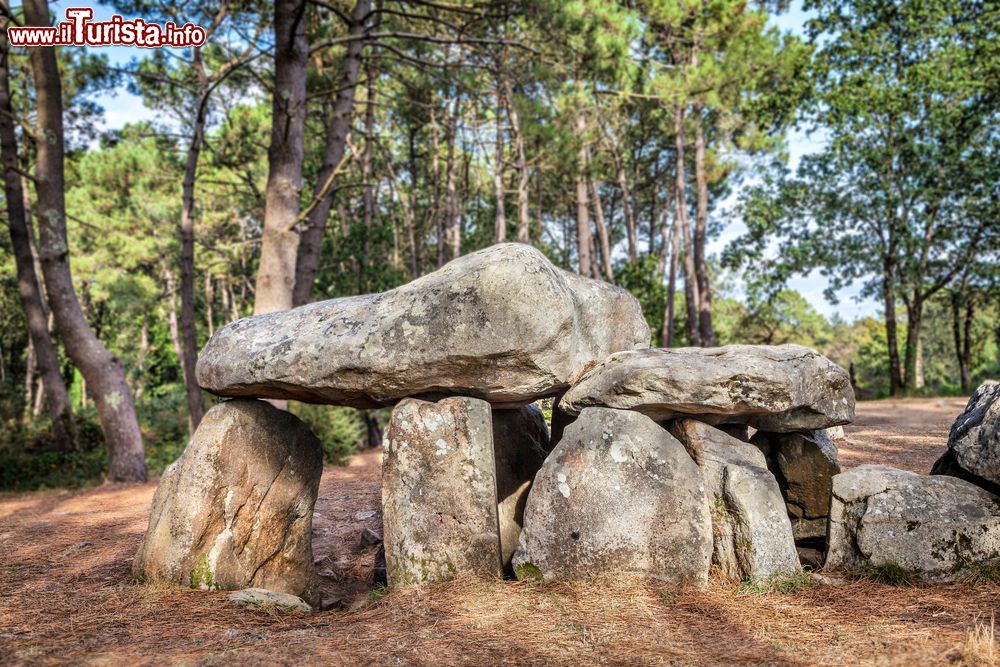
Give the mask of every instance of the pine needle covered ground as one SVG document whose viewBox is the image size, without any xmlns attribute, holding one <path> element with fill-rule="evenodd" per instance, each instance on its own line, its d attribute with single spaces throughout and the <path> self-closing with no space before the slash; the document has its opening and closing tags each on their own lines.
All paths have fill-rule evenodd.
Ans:
<svg viewBox="0 0 1000 667">
<path fill-rule="evenodd" d="M 901 587 L 862 581 L 839 585 L 819 585 L 806 578 L 743 587 L 714 581 L 706 591 L 690 592 L 610 578 L 585 584 L 539 584 L 469 580 L 389 593 L 369 587 L 374 548 L 361 542 L 361 531 L 379 526 L 378 453 L 354 457 L 348 467 L 326 469 L 317 506 L 315 549 L 328 597 L 344 600 L 341 608 L 306 616 L 237 608 L 224 593 L 132 584 L 129 566 L 145 526 L 154 484 L 105 486 L 81 492 L 48 492 L 0 497 L 0 664 L 173 664 L 584 665 L 737 664 L 982 665 L 997 661 L 993 621 L 1000 599 L 1000 586 L 991 583 Z M 877 461 L 925 473 L 943 449 L 951 422 L 965 405 L 960 399 L 910 399 L 860 404 L 858 423 L 846 430 L 853 441 L 840 449 L 844 466 Z"/>
</svg>

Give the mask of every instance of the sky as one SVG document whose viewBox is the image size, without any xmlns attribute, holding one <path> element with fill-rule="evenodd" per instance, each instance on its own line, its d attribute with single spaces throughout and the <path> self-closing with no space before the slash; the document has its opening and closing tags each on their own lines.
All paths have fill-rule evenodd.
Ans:
<svg viewBox="0 0 1000 667">
<path fill-rule="evenodd" d="M 848 288 L 838 292 L 838 304 L 828 302 L 823 294 L 828 281 L 816 271 L 808 275 L 794 278 L 789 283 L 789 287 L 797 290 L 819 311 L 828 317 L 838 314 L 847 320 L 878 314 L 879 306 L 876 300 L 857 298 L 858 288 Z M 158 113 L 144 106 L 141 99 L 123 88 L 119 91 L 104 93 L 94 99 L 105 109 L 104 130 L 119 129 L 127 123 L 156 119 Z M 823 145 L 822 136 L 812 135 L 796 127 L 788 135 L 788 150 L 792 168 L 796 166 L 802 156 L 820 150 Z M 794 0 L 788 11 L 771 19 L 781 29 L 804 37 L 805 23 L 809 18 L 802 8 L 802 0 Z M 708 254 L 717 254 L 746 230 L 739 218 L 733 218 L 724 228 L 721 234 L 708 244 Z M 149 51 L 133 47 L 103 47 L 113 65 L 124 65 L 134 58 L 144 57 Z M 65 7 L 85 5 L 80 0 L 60 0 L 49 5 L 61 20 Z M 95 5 L 95 20 L 106 20 L 115 12 L 107 6 Z M 732 210 L 738 195 L 737 191 L 729 201 L 720 203 L 719 210 Z"/>
</svg>

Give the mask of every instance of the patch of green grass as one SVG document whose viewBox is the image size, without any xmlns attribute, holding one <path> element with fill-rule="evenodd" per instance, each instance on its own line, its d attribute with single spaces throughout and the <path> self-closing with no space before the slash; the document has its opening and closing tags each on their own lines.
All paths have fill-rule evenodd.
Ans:
<svg viewBox="0 0 1000 667">
<path fill-rule="evenodd" d="M 963 577 L 962 582 L 970 586 L 977 586 L 987 584 L 996 584 L 1000 583 L 1000 559 L 991 561 L 972 563 L 968 564 L 969 572 Z"/>
<path fill-rule="evenodd" d="M 190 575 L 190 587 L 196 589 L 203 589 L 212 590 L 216 588 L 216 584 L 214 578 L 207 556 L 203 553 L 198 560 Z"/>
<path fill-rule="evenodd" d="M 816 581 L 807 572 L 801 571 L 777 574 L 764 578 L 745 581 L 740 587 L 740 592 L 748 594 L 778 594 L 785 595 L 796 594 L 809 587 L 816 585 Z"/>
<path fill-rule="evenodd" d="M 543 574 L 539 568 L 530 562 L 525 562 L 525 563 L 515 566 L 514 570 L 516 578 L 521 581 L 539 581 L 543 580 Z"/>
<path fill-rule="evenodd" d="M 900 587 L 913 587 L 922 582 L 919 574 L 894 562 L 888 562 L 876 565 L 872 564 L 865 565 L 855 572 L 858 578 L 881 584 Z"/>
<path fill-rule="evenodd" d="M 368 594 L 368 603 L 372 604 L 376 603 L 388 594 L 390 591 L 389 587 L 380 584 L 374 587 Z"/>
</svg>

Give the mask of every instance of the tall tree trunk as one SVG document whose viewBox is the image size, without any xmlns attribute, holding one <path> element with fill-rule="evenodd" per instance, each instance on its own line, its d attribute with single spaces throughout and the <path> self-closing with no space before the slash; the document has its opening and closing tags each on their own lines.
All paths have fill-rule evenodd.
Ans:
<svg viewBox="0 0 1000 667">
<path fill-rule="evenodd" d="M 418 182 L 415 145 L 416 139 L 416 128 L 410 126 L 409 130 L 408 153 L 408 170 L 410 174 L 410 198 L 409 213 L 405 218 L 408 245 L 410 249 L 408 266 L 410 281 L 419 277 L 421 263 L 421 249 L 422 239 L 418 240 L 417 236 L 416 221 L 418 194 Z"/>
<path fill-rule="evenodd" d="M 904 385 L 907 392 L 911 392 L 919 388 L 921 370 L 918 363 L 920 355 L 924 298 L 917 289 L 913 291 L 907 314 L 907 333 L 905 351 L 905 362 Z"/>
<path fill-rule="evenodd" d="M 588 176 L 598 238 L 600 246 L 601 267 L 608 282 L 614 284 L 614 276 L 611 259 L 611 250 L 609 234 L 605 219 L 602 202 L 596 182 Z"/>
<path fill-rule="evenodd" d="M 896 301 L 894 290 L 895 274 L 895 263 L 893 259 L 894 250 L 891 246 L 888 253 L 883 259 L 883 282 L 882 291 L 889 366 L 890 396 L 896 396 L 902 388 L 902 375 L 899 356 L 897 334 Z"/>
<path fill-rule="evenodd" d="M 598 277 L 592 273 L 593 260 L 591 255 L 592 239 L 588 210 L 587 165 L 587 148 L 585 140 L 586 126 L 586 117 L 582 111 L 576 116 L 575 129 L 579 143 L 576 182 L 576 226 L 579 269 L 579 273 L 586 277 Z"/>
<path fill-rule="evenodd" d="M 455 158 L 457 140 L 458 120 L 460 109 L 460 94 L 456 93 L 448 128 L 448 149 L 446 163 L 446 198 L 447 220 L 446 237 L 450 259 L 457 259 L 461 254 L 461 229 L 457 185 Z"/>
<path fill-rule="evenodd" d="M 505 101 L 502 85 L 498 79 L 496 88 L 495 129 L 495 167 L 494 172 L 495 218 L 494 243 L 501 243 L 506 241 L 507 231 L 507 226 L 505 204 L 505 145 L 503 133 L 502 118 L 504 114 Z"/>
<path fill-rule="evenodd" d="M 294 304 L 301 305 L 310 302 L 313 284 L 320 263 L 326 226 L 331 211 L 333 194 L 338 170 L 345 156 L 365 40 L 357 38 L 365 33 L 367 20 L 371 12 L 372 0 L 357 0 L 350 19 L 347 36 L 356 38 L 346 42 L 342 74 L 331 112 L 325 121 L 326 135 L 322 164 L 318 174 L 314 194 L 318 200 L 309 215 L 299 245 L 295 271 Z"/>
<path fill-rule="evenodd" d="M 437 241 L 437 256 L 436 267 L 441 268 L 447 260 L 447 241 L 444 217 L 441 210 L 440 157 L 440 133 L 436 110 L 432 107 L 429 112 L 432 149 L 431 156 L 431 176 L 433 181 L 431 214 L 432 220 L 431 228 L 435 230 Z"/>
<path fill-rule="evenodd" d="M 36 365 L 41 379 L 39 393 L 44 389 L 45 401 L 51 418 L 53 436 L 63 452 L 77 447 L 76 430 L 67 391 L 59 370 L 58 353 L 48 329 L 48 319 L 36 270 L 25 203 L 26 193 L 22 188 L 22 180 L 18 170 L 18 151 L 9 78 L 9 47 L 6 37 L 6 18 L 0 28 L 0 136 L 0 156 L 4 169 L 4 189 L 9 230 L 15 262 L 19 294 L 25 314 L 29 335 L 29 367 L 26 373 L 27 392 L 26 401 L 27 410 L 31 410 L 33 403 L 32 385 Z"/>
<path fill-rule="evenodd" d="M 30 415 L 34 400 L 34 382 L 36 367 L 36 361 L 33 342 L 29 332 L 28 345 L 26 355 L 26 361 L 24 391 L 24 403 L 25 407 L 24 414 Z"/>
<path fill-rule="evenodd" d="M 518 187 L 517 194 L 518 217 L 517 234 L 517 242 L 526 244 L 530 242 L 530 217 L 529 200 L 530 174 L 526 157 L 524 141 L 521 131 L 519 116 L 515 107 L 512 88 L 507 84 L 506 95 L 506 108 L 517 160 Z"/>
<path fill-rule="evenodd" d="M 631 204 L 631 194 L 624 165 L 619 162 L 617 169 L 617 181 L 622 194 L 622 203 L 623 217 L 625 222 L 629 261 L 634 263 L 637 259 L 637 232 Z"/>
<path fill-rule="evenodd" d="M 679 212 L 674 217 L 673 230 L 671 234 L 671 245 L 668 278 L 666 312 L 664 322 L 663 347 L 668 348 L 673 346 L 674 330 L 673 326 L 675 310 L 676 281 L 680 251 L 680 240 L 683 233 L 682 221 Z"/>
<path fill-rule="evenodd" d="M 299 236 L 295 228 L 300 213 L 300 194 L 304 153 L 304 128 L 306 113 L 306 79 L 309 51 L 305 30 L 306 0 L 276 0 L 274 12 L 275 37 L 274 58 L 274 89 L 272 103 L 272 125 L 268 157 L 269 171 L 265 194 L 264 225 L 256 283 L 254 307 L 255 314 L 286 310 L 292 307 Z"/>
<path fill-rule="evenodd" d="M 204 275 L 205 309 L 206 324 L 208 331 L 208 336 L 211 337 L 214 333 L 214 310 L 215 288 L 215 282 L 210 272 L 206 271 Z"/>
<path fill-rule="evenodd" d="M 375 82 L 374 59 L 369 59 L 367 75 L 367 91 L 365 103 L 365 140 L 361 166 L 363 186 L 363 225 L 365 232 L 362 236 L 358 275 L 359 293 L 365 293 L 364 284 L 365 268 L 368 264 L 368 240 L 373 232 L 374 216 L 376 207 L 373 162 L 375 139 Z"/>
<path fill-rule="evenodd" d="M 180 289 L 180 326 L 182 347 L 180 359 L 185 384 L 189 421 L 189 431 L 193 434 L 204 414 L 204 402 L 202 392 L 196 380 L 195 369 L 198 353 L 196 319 L 194 275 L 195 265 L 194 255 L 195 249 L 194 218 L 195 196 L 195 182 L 201 149 L 203 145 L 209 83 L 203 66 L 200 47 L 194 47 L 193 52 L 193 64 L 199 79 L 198 92 L 195 99 L 196 113 L 193 124 L 193 136 L 188 148 L 182 186 L 182 206 L 180 230 L 181 240 L 180 265 L 181 280 Z"/>
<path fill-rule="evenodd" d="M 679 106 L 675 111 L 676 173 L 676 213 L 678 221 L 678 229 L 681 233 L 682 247 L 684 258 L 684 273 L 687 326 L 691 346 L 702 346 L 698 307 L 700 300 L 694 258 L 693 245 L 687 213 L 685 155 L 684 124 L 684 108 Z"/>
<path fill-rule="evenodd" d="M 142 441 L 131 395 L 122 365 L 101 343 L 85 319 L 73 287 L 65 222 L 64 144 L 62 91 L 55 51 L 52 47 L 29 48 L 36 91 L 38 143 L 36 161 L 36 182 L 40 229 L 39 252 L 49 299 L 58 332 L 67 352 L 87 382 L 94 398 L 109 454 L 109 478 L 114 481 L 145 481 L 147 477 Z M 47 0 L 25 0 L 24 5 L 26 25 L 48 26 L 49 20 Z"/>
<path fill-rule="evenodd" d="M 708 210 L 708 186 L 706 168 L 706 143 L 703 126 L 702 109 L 700 104 L 696 104 L 694 113 L 695 137 L 695 154 L 694 158 L 697 190 L 697 207 L 694 234 L 694 264 L 698 290 L 699 327 L 702 346 L 711 347 L 715 345 L 715 338 L 712 321 L 711 308 L 711 288 L 706 259 L 706 241 Z"/>
</svg>

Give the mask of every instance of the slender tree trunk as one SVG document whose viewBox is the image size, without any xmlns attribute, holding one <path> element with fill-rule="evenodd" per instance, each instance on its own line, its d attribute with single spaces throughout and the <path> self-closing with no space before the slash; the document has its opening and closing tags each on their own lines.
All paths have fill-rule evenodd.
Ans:
<svg viewBox="0 0 1000 667">
<path fill-rule="evenodd" d="M 440 159 L 440 133 L 436 115 L 436 110 L 432 107 L 430 111 L 430 125 L 432 149 L 431 160 L 431 174 L 433 182 L 433 192 L 431 213 L 432 219 L 432 227 L 435 231 L 437 239 L 437 259 L 436 264 L 437 268 L 442 267 L 447 260 L 447 241 L 444 217 L 441 210 Z"/>
<path fill-rule="evenodd" d="M 76 430 L 67 391 L 59 370 L 58 353 L 48 329 L 48 319 L 36 270 L 25 204 L 26 193 L 22 188 L 22 180 L 18 170 L 18 151 L 9 78 L 9 47 L 6 37 L 6 18 L 0 30 L 0 141 L 0 156 L 4 169 L 4 188 L 8 225 L 15 262 L 19 295 L 25 315 L 29 336 L 29 366 L 26 373 L 26 405 L 29 412 L 33 404 L 32 386 L 36 365 L 42 381 L 39 390 L 44 389 L 45 401 L 51 418 L 53 436 L 63 452 L 76 448 Z"/>
<path fill-rule="evenodd" d="M 447 223 L 446 236 L 450 259 L 457 259 L 461 254 L 461 228 L 458 197 L 455 158 L 457 140 L 458 120 L 460 109 L 460 94 L 456 93 L 448 129 L 448 149 L 446 163 L 446 193 Z"/>
<path fill-rule="evenodd" d="M 517 238 L 518 243 L 530 243 L 530 215 L 529 200 L 530 174 L 526 157 L 524 141 L 521 131 L 519 116 L 515 107 L 512 88 L 508 84 L 506 91 L 506 108 L 517 160 L 518 187 L 517 194 L 518 215 Z"/>
<path fill-rule="evenodd" d="M 884 258 L 883 269 L 883 300 L 885 325 L 887 341 L 890 381 L 890 396 L 896 396 L 902 388 L 902 375 L 898 350 L 897 331 L 896 304 L 895 294 L 893 289 L 895 278 L 895 264 L 892 258 L 893 249 L 891 247 L 888 256 Z"/>
<path fill-rule="evenodd" d="M 412 281 L 419 277 L 421 264 L 421 249 L 422 239 L 418 240 L 416 225 L 416 220 L 418 196 L 418 174 L 415 145 L 416 139 L 416 128 L 410 126 L 409 130 L 408 153 L 408 170 L 410 174 L 410 197 L 409 214 L 405 217 L 406 225 L 407 239 L 410 250 L 409 257 L 409 276 Z"/>
<path fill-rule="evenodd" d="M 147 476 L 141 436 L 131 395 L 121 363 L 103 346 L 86 321 L 74 290 L 70 267 L 65 218 L 64 146 L 62 89 L 54 47 L 29 48 L 36 91 L 38 143 L 36 161 L 36 182 L 40 229 L 39 252 L 49 299 L 59 334 L 67 352 L 89 385 L 94 398 L 109 453 L 109 478 L 114 481 L 145 481 Z M 24 5 L 26 25 L 48 26 L 49 20 L 47 0 L 25 0 Z"/>
<path fill-rule="evenodd" d="M 211 337 L 214 333 L 214 310 L 215 288 L 215 283 L 210 272 L 206 271 L 204 275 L 205 309 L 206 322 L 208 331 L 208 336 Z"/>
<path fill-rule="evenodd" d="M 29 331 L 28 346 L 26 356 L 25 383 L 24 414 L 30 415 L 34 400 L 34 382 L 36 366 L 36 361 L 33 342 Z"/>
<path fill-rule="evenodd" d="M 711 288 L 706 259 L 706 241 L 708 210 L 708 188 L 706 168 L 706 142 L 704 133 L 701 104 L 695 106 L 694 119 L 695 123 L 695 168 L 697 191 L 697 208 L 694 233 L 694 262 L 698 291 L 699 328 L 702 346 L 713 347 L 715 342 L 711 311 Z"/>
<path fill-rule="evenodd" d="M 361 410 L 362 418 L 365 424 L 366 430 L 366 447 L 373 448 L 381 447 L 383 442 L 383 430 L 372 412 L 367 410 Z"/>
<path fill-rule="evenodd" d="M 506 241 L 507 231 L 507 226 L 505 204 L 505 145 L 503 133 L 502 118 L 504 114 L 505 101 L 502 86 L 498 79 L 496 88 L 495 129 L 495 167 L 494 172 L 495 218 L 494 243 L 501 243 Z"/>
<path fill-rule="evenodd" d="M 193 49 L 193 64 L 199 76 L 199 89 L 195 101 L 196 113 L 193 125 L 193 136 L 188 148 L 182 186 L 182 206 L 180 230 L 181 240 L 180 265 L 181 280 L 180 289 L 180 327 L 182 344 L 180 359 L 184 378 L 189 419 L 189 431 L 194 434 L 204 414 L 204 402 L 202 392 L 196 380 L 195 369 L 198 354 L 194 278 L 195 262 L 194 258 L 195 246 L 194 219 L 195 195 L 195 180 L 203 141 L 209 84 L 202 65 L 200 46 Z"/>
<path fill-rule="evenodd" d="M 678 229 L 681 233 L 681 239 L 683 244 L 685 295 L 687 319 L 687 327 L 691 346 L 702 346 L 698 313 L 698 306 L 700 300 L 695 268 L 693 247 L 687 213 L 685 155 L 684 126 L 684 107 L 678 107 L 675 111 L 676 159 L 676 210 L 678 222 Z"/>
<path fill-rule="evenodd" d="M 592 179 L 588 177 L 595 218 L 595 222 L 600 246 L 601 264 L 606 280 L 610 283 L 614 284 L 614 276 L 611 259 L 611 249 L 608 229 L 606 223 L 602 203 L 596 182 Z"/>
<path fill-rule="evenodd" d="M 922 321 L 924 298 L 918 290 L 914 291 L 907 314 L 907 333 L 905 351 L 905 365 L 904 380 L 906 392 L 911 392 L 919 388 L 920 379 L 919 355 L 921 346 Z"/>
<path fill-rule="evenodd" d="M 582 111 L 576 116 L 575 130 L 579 143 L 576 182 L 576 226 L 579 269 L 579 273 L 586 277 L 597 277 L 592 271 L 593 260 L 591 255 L 592 239 L 588 210 L 587 167 L 587 147 L 585 142 L 586 118 Z"/>
<path fill-rule="evenodd" d="M 146 367 L 149 349 L 149 321 L 148 312 L 144 310 L 140 335 L 140 342 L 137 363 L 139 373 L 136 381 L 135 396 L 136 402 L 139 402 L 145 389 Z"/>
<path fill-rule="evenodd" d="M 368 64 L 367 85 L 367 91 L 365 103 L 365 141 L 362 157 L 363 205 L 363 224 L 365 232 L 362 238 L 358 273 L 359 293 L 366 292 L 363 288 L 365 272 L 365 268 L 368 264 L 368 238 L 372 235 L 376 204 L 375 199 L 375 192 L 373 162 L 375 139 L 375 80 L 374 61 L 370 59 Z"/>
<path fill-rule="evenodd" d="M 310 213 L 299 244 L 295 271 L 294 304 L 300 305 L 310 302 L 313 284 L 320 263 L 325 232 L 331 209 L 338 169 L 344 159 L 355 101 L 355 97 L 365 40 L 358 38 L 365 33 L 367 20 L 371 12 L 372 0 L 357 0 L 348 26 L 348 36 L 355 38 L 345 44 L 343 71 L 330 115 L 326 119 L 326 137 L 322 162 L 313 196 L 321 196 Z"/>
<path fill-rule="evenodd" d="M 623 165 L 619 163 L 617 170 L 617 181 L 622 194 L 622 208 L 626 231 L 629 261 L 634 263 L 637 259 L 637 244 L 638 246 L 636 226 L 631 205 L 631 195 L 626 173 Z"/>
<path fill-rule="evenodd" d="M 680 251 L 680 241 L 683 230 L 681 217 L 678 212 L 674 218 L 673 230 L 671 234 L 671 245 L 668 278 L 666 313 L 664 324 L 663 347 L 668 348 L 673 347 L 675 305 L 676 281 Z"/>
<path fill-rule="evenodd" d="M 275 37 L 274 58 L 274 88 L 272 104 L 272 125 L 268 157 L 269 174 L 265 194 L 264 226 L 255 291 L 254 314 L 286 310 L 292 307 L 299 236 L 295 228 L 300 213 L 300 194 L 304 153 L 304 128 L 306 112 L 306 77 L 309 54 L 309 48 L 305 33 L 306 0 L 276 0 L 274 12 Z"/>
<path fill-rule="evenodd" d="M 972 329 L 974 320 L 975 306 L 975 300 L 970 296 L 966 300 L 963 328 L 962 353 L 962 363 L 960 364 L 961 378 L 961 385 L 963 392 L 967 393 L 971 391 L 970 374 L 970 370 L 972 358 Z"/>
</svg>

